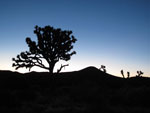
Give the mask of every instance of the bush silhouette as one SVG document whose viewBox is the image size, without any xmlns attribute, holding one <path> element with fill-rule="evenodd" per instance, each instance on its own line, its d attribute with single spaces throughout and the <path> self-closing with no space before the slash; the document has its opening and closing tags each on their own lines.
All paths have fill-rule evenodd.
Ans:
<svg viewBox="0 0 150 113">
<path fill-rule="evenodd" d="M 33 42 L 28 36 L 26 39 L 26 43 L 28 44 L 29 50 L 30 51 L 21 52 L 19 55 L 18 54 L 16 60 L 15 58 L 11 59 L 16 62 L 11 65 L 17 69 L 24 67 L 29 68 L 29 72 L 32 67 L 37 66 L 41 68 L 49 70 L 50 73 L 53 73 L 53 70 L 55 65 L 59 60 L 63 60 L 67 61 L 70 60 L 71 56 L 76 53 L 75 51 L 71 52 L 72 48 L 73 50 L 73 45 L 71 45 L 77 41 L 75 37 L 72 35 L 72 31 L 66 30 L 56 29 L 50 26 L 46 26 L 43 28 L 36 26 L 35 27 L 34 33 L 36 34 L 37 38 L 37 44 L 34 40 Z M 48 64 L 48 66 L 45 66 L 43 62 L 45 59 Z"/>
<path fill-rule="evenodd" d="M 100 70 L 102 70 L 105 74 L 106 72 L 106 66 L 102 65 L 101 64 Z"/>
</svg>

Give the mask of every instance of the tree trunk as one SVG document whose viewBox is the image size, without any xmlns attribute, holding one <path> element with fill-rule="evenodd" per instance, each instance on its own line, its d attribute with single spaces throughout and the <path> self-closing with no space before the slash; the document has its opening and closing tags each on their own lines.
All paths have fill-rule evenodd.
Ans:
<svg viewBox="0 0 150 113">
<path fill-rule="evenodd" d="M 50 63 L 49 66 L 49 73 L 53 74 L 53 70 L 54 70 L 55 63 Z"/>
</svg>

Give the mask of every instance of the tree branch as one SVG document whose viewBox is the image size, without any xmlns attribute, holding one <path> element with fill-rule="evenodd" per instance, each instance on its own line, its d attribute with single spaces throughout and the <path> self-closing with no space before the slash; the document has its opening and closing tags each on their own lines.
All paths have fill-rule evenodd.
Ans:
<svg viewBox="0 0 150 113">
<path fill-rule="evenodd" d="M 58 72 L 59 74 L 63 67 L 64 69 L 65 67 L 70 65 L 69 64 L 63 65 L 61 63 L 61 65 L 60 69 L 57 70 L 57 74 Z"/>
</svg>

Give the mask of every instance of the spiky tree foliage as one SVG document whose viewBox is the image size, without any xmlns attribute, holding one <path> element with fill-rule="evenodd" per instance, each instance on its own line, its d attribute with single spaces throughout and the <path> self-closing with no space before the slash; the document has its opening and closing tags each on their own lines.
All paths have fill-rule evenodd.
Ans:
<svg viewBox="0 0 150 113">
<path fill-rule="evenodd" d="M 36 34 L 37 38 L 37 44 L 34 40 L 33 42 L 28 36 L 26 39 L 26 43 L 28 44 L 29 50 L 30 51 L 21 52 L 18 56 L 17 54 L 17 58 L 13 58 L 12 60 L 16 62 L 14 64 L 13 62 L 13 67 L 16 67 L 16 69 L 23 67 L 29 68 L 29 71 L 32 67 L 36 66 L 49 70 L 50 73 L 53 73 L 53 70 L 55 65 L 59 60 L 63 60 L 67 61 L 70 60 L 71 56 L 77 52 L 73 51 L 70 51 L 73 49 L 73 45 L 72 44 L 76 42 L 76 38 L 72 35 L 72 31 L 66 30 L 56 29 L 50 26 L 46 26 L 43 28 L 36 26 L 35 27 L 34 33 Z M 43 60 L 46 60 L 48 64 L 48 66 L 46 66 L 43 64 Z"/>
</svg>

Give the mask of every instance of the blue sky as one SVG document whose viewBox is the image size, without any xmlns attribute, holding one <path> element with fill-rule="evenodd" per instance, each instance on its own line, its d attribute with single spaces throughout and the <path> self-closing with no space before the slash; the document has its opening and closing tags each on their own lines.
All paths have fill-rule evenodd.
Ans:
<svg viewBox="0 0 150 113">
<path fill-rule="evenodd" d="M 61 62 L 56 64 L 55 70 L 57 70 L 61 64 L 61 63 L 65 64 L 69 63 L 69 67 L 68 67 L 63 71 L 68 71 L 79 70 L 88 66 L 94 66 L 98 68 L 102 65 L 106 65 L 107 72 L 115 75 L 120 76 L 120 70 L 124 69 L 125 73 L 130 70 L 131 76 L 135 75 L 137 70 L 141 70 L 145 73 L 144 76 L 150 76 L 150 35 L 150 0 L 1 0 L 0 3 L 0 50 L 1 54 L 0 61 L 0 70 L 10 70 L 14 71 L 14 68 L 11 67 L 12 63 L 11 59 L 21 52 L 28 50 L 28 48 L 25 42 L 25 37 L 31 37 L 32 40 L 36 40 L 36 36 L 33 34 L 34 26 L 37 25 L 43 27 L 46 25 L 50 25 L 56 28 L 60 28 L 64 30 L 72 30 L 74 35 L 78 40 L 74 45 L 74 50 L 76 50 L 77 54 L 73 56 L 69 62 Z M 19 72 L 27 72 L 28 70 L 24 69 L 20 69 Z M 38 68 L 34 68 L 31 70 L 39 71 L 43 71 Z"/>
</svg>

